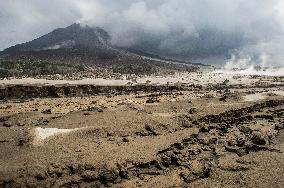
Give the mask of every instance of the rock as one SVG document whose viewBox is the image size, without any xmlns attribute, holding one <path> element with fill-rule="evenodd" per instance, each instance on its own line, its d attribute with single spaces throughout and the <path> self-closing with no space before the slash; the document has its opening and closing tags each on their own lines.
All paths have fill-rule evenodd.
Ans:
<svg viewBox="0 0 284 188">
<path fill-rule="evenodd" d="M 200 144 L 207 145 L 216 144 L 218 140 L 218 138 L 214 136 L 211 136 L 207 134 L 199 134 L 197 138 L 198 143 Z"/>
<path fill-rule="evenodd" d="M 44 114 L 52 114 L 52 110 L 51 109 L 47 109 L 47 110 L 41 112 Z"/>
<path fill-rule="evenodd" d="M 44 167 L 40 166 L 36 166 L 35 168 L 31 169 L 30 168 L 31 172 L 30 173 L 38 180 L 43 180 L 47 179 L 48 175 Z"/>
<path fill-rule="evenodd" d="M 195 108 L 191 108 L 188 112 L 189 114 L 193 114 L 197 112 L 197 109 Z"/>
<path fill-rule="evenodd" d="M 160 101 L 156 98 L 150 98 L 146 100 L 146 103 L 158 103 Z"/>
<path fill-rule="evenodd" d="M 130 142 L 130 139 L 127 137 L 125 137 L 121 139 L 123 140 L 121 141 L 126 142 Z"/>
<path fill-rule="evenodd" d="M 227 142 L 229 146 L 236 146 L 237 144 L 237 140 L 233 137 L 232 137 L 228 139 Z"/>
<path fill-rule="evenodd" d="M 202 133 L 209 132 L 210 131 L 210 127 L 207 125 L 205 125 L 200 128 L 200 132 L 204 132 Z"/>
<path fill-rule="evenodd" d="M 209 144 L 216 144 L 218 140 L 218 138 L 217 137 L 213 137 L 209 139 Z"/>
<path fill-rule="evenodd" d="M 84 169 L 87 170 L 93 171 L 97 171 L 97 169 L 95 165 L 88 163 L 84 165 Z"/>
<path fill-rule="evenodd" d="M 75 152 L 81 152 L 83 151 L 79 148 L 75 149 Z"/>
<path fill-rule="evenodd" d="M 38 126 L 44 126 L 48 125 L 49 121 L 50 120 L 45 119 L 41 119 L 37 121 L 35 125 Z"/>
<path fill-rule="evenodd" d="M 96 107 L 89 107 L 87 110 L 87 111 L 92 112 L 103 112 L 103 109 Z"/>
<path fill-rule="evenodd" d="M 276 125 L 275 126 L 275 130 L 279 130 L 277 131 L 284 129 L 284 124 L 278 124 Z"/>
<path fill-rule="evenodd" d="M 186 121 L 182 121 L 181 123 L 182 127 L 187 128 L 189 128 L 193 127 L 191 123 L 190 122 L 185 120 Z"/>
<path fill-rule="evenodd" d="M 190 183 L 198 179 L 203 178 L 208 178 L 210 176 L 211 168 L 208 162 L 202 161 L 195 160 L 191 161 L 191 169 L 192 170 L 183 172 L 179 175 L 184 179 L 185 182 Z"/>
<path fill-rule="evenodd" d="M 2 117 L 0 118 L 0 122 L 4 122 L 9 120 L 9 117 L 7 116 Z"/>
<path fill-rule="evenodd" d="M 248 134 L 253 132 L 254 131 L 250 128 L 246 126 L 240 126 L 239 129 L 241 132 Z"/>
<path fill-rule="evenodd" d="M 267 141 L 264 135 L 259 132 L 255 132 L 252 134 L 252 138 L 251 139 L 254 144 L 259 145 L 266 145 Z"/>
<path fill-rule="evenodd" d="M 69 167 L 68 165 L 69 170 L 69 174 L 78 174 L 82 173 L 85 169 L 85 166 L 79 163 L 75 163 L 71 164 Z"/>
<path fill-rule="evenodd" d="M 237 141 L 237 145 L 240 147 L 244 146 L 246 142 L 246 136 L 242 134 L 240 134 L 239 136 L 238 134 L 236 141 Z"/>
<path fill-rule="evenodd" d="M 107 131 L 107 135 L 108 137 L 112 137 L 116 135 L 114 131 L 110 130 L 111 131 Z"/>
<path fill-rule="evenodd" d="M 35 175 L 35 178 L 38 180 L 45 180 L 46 178 L 46 174 L 44 173 L 39 173 Z"/>
<path fill-rule="evenodd" d="M 60 167 L 50 166 L 48 169 L 48 174 L 51 175 L 55 174 L 57 177 L 61 177 L 63 173 L 62 169 Z"/>
<path fill-rule="evenodd" d="M 237 146 L 230 146 L 226 144 L 225 145 L 225 149 L 226 151 L 235 153 L 239 156 L 243 156 L 248 154 L 249 153 L 248 149 L 244 148 L 241 148 Z"/>
<path fill-rule="evenodd" d="M 16 180 L 10 179 L 9 180 L 5 180 L 0 182 L 0 186 L 4 188 L 21 188 L 22 186 L 20 183 L 15 181 Z"/>
<path fill-rule="evenodd" d="M 226 125 L 221 125 L 220 124 L 219 129 L 221 132 L 222 133 L 228 133 L 229 131 L 229 127 Z"/>
<path fill-rule="evenodd" d="M 23 146 L 28 142 L 26 140 L 20 139 L 18 142 L 18 146 Z"/>
<path fill-rule="evenodd" d="M 274 120 L 274 117 L 271 115 L 265 114 L 261 114 L 263 115 L 256 115 L 255 118 L 263 119 L 270 120 Z"/>
<path fill-rule="evenodd" d="M 119 171 L 115 169 L 111 168 L 109 168 L 105 167 L 105 168 L 101 170 L 100 175 L 99 174 L 101 182 L 105 184 L 109 183 L 113 183 L 119 176 Z"/>
<path fill-rule="evenodd" d="M 155 130 L 156 129 L 152 126 L 150 125 L 145 125 L 145 127 L 146 131 L 147 131 L 151 134 L 155 135 L 156 136 L 160 134 Z"/>
<path fill-rule="evenodd" d="M 161 157 L 161 161 L 162 165 L 164 165 L 166 167 L 170 166 L 172 162 L 171 157 L 167 155 L 162 155 Z"/>
<path fill-rule="evenodd" d="M 2 124 L 4 127 L 12 127 L 12 124 L 5 122 Z"/>
<path fill-rule="evenodd" d="M 81 174 L 81 176 L 85 181 L 90 182 L 91 182 L 98 179 L 99 178 L 99 174 L 98 173 L 94 171 L 87 170 L 85 171 Z"/>
<path fill-rule="evenodd" d="M 24 126 L 26 125 L 22 122 L 18 122 L 17 125 L 18 126 Z"/>
<path fill-rule="evenodd" d="M 222 96 L 219 100 L 219 101 L 226 102 L 227 102 L 227 101 L 229 97 L 225 95 L 226 96 Z"/>
</svg>

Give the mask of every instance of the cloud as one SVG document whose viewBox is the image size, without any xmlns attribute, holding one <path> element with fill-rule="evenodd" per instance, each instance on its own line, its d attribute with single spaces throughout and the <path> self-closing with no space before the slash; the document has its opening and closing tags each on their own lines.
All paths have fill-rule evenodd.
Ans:
<svg viewBox="0 0 284 188">
<path fill-rule="evenodd" d="M 284 40 L 284 3 L 280 0 L 217 0 L 105 0 L 52 0 L 48 1 L 38 0 L 28 0 L 24 1 L 0 1 L 0 49 L 38 37 L 58 27 L 64 27 L 76 22 L 93 26 L 100 26 L 107 30 L 113 37 L 112 42 L 115 45 L 127 47 L 132 47 L 167 56 L 183 58 L 200 58 L 217 57 L 230 58 L 231 54 L 240 58 L 249 57 L 252 62 L 259 63 L 260 57 L 264 54 L 269 57 L 267 61 L 271 64 L 278 65 L 284 65 L 283 57 L 284 47 L 282 47 Z"/>
</svg>

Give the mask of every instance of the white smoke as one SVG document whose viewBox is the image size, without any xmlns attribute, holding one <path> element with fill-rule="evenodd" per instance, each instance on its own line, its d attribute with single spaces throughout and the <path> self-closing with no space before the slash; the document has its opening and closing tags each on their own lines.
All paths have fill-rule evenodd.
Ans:
<svg viewBox="0 0 284 188">
<path fill-rule="evenodd" d="M 246 57 L 237 58 L 235 55 L 232 55 L 231 59 L 228 60 L 223 68 L 216 71 L 214 72 L 219 73 L 231 74 L 242 75 L 252 75 L 273 76 L 284 76 L 284 66 L 271 66 L 275 63 L 269 62 L 271 61 L 268 55 L 266 54 L 262 54 L 259 59 L 259 62 L 256 66 L 255 60 L 253 60 L 253 58 L 248 56 Z"/>
</svg>

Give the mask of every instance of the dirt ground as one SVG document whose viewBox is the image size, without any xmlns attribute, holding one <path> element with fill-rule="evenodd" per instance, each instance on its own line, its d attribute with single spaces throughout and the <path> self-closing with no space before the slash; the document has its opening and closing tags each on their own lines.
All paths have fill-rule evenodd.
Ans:
<svg viewBox="0 0 284 188">
<path fill-rule="evenodd" d="M 212 87 L 209 76 L 208 84 L 204 82 L 202 89 L 171 92 L 143 93 L 109 96 L 102 95 L 53 98 L 30 98 L 15 100 L 1 100 L 0 108 L 0 187 L 166 187 L 280 187 L 284 187 L 284 97 L 283 78 L 267 77 L 241 77 L 247 82 L 233 82 L 217 87 Z M 248 87 L 253 83 L 253 87 Z"/>
</svg>

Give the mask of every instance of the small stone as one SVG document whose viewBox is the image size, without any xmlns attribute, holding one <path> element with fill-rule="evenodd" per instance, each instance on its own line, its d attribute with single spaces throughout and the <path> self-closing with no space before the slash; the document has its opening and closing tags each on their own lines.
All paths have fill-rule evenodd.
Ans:
<svg viewBox="0 0 284 188">
<path fill-rule="evenodd" d="M 81 176 L 85 181 L 90 182 L 95 180 L 99 178 L 99 174 L 98 173 L 94 171 L 87 170 L 83 172 Z"/>
<path fill-rule="evenodd" d="M 276 125 L 275 126 L 275 130 L 279 130 L 277 131 L 284 129 L 284 124 L 278 124 Z"/>
<path fill-rule="evenodd" d="M 12 127 L 12 125 L 8 123 L 4 122 L 3 125 L 5 127 Z"/>
<path fill-rule="evenodd" d="M 47 109 L 47 110 L 41 112 L 44 114 L 52 114 L 52 110 L 51 109 Z"/>
<path fill-rule="evenodd" d="M 87 111 L 92 112 L 103 112 L 103 109 L 96 107 L 89 107 L 87 110 Z"/>
<path fill-rule="evenodd" d="M 156 98 L 150 98 L 146 100 L 146 103 L 158 103 L 160 101 Z"/>
<path fill-rule="evenodd" d="M 112 142 L 116 140 L 112 137 L 107 140 Z"/>
<path fill-rule="evenodd" d="M 78 148 L 74 150 L 76 151 L 74 152 L 82 152 L 82 150 Z"/>
<path fill-rule="evenodd" d="M 241 147 L 245 145 L 246 141 L 246 136 L 241 134 L 242 135 L 238 135 L 237 138 L 237 143 L 239 147 Z"/>
<path fill-rule="evenodd" d="M 18 121 L 17 126 L 25 126 L 25 124 L 21 122 L 19 122 Z"/>
<path fill-rule="evenodd" d="M 264 136 L 265 135 L 260 134 L 262 133 L 256 132 L 252 134 L 252 138 L 251 138 L 253 143 L 257 145 L 266 145 L 267 142 Z"/>
<path fill-rule="evenodd" d="M 119 175 L 119 173 L 116 169 L 108 168 L 107 167 L 103 169 L 102 170 L 100 173 L 100 179 L 102 183 L 106 183 L 105 184 L 114 182 L 118 177 Z"/>
<path fill-rule="evenodd" d="M 200 132 L 209 132 L 210 131 L 210 127 L 206 125 L 205 125 L 200 128 Z"/>
<path fill-rule="evenodd" d="M 190 114 L 194 114 L 198 111 L 197 110 L 196 108 L 192 108 L 187 112 Z"/>
<path fill-rule="evenodd" d="M 253 130 L 250 128 L 246 126 L 243 126 L 239 127 L 239 130 L 244 133 L 252 133 Z"/>
<path fill-rule="evenodd" d="M 115 136 L 115 132 L 113 131 L 108 131 L 107 134 L 108 138 L 109 137 Z"/>
<path fill-rule="evenodd" d="M 35 176 L 34 177 L 38 180 L 45 180 L 47 177 L 47 175 L 44 170 L 40 170 L 35 172 Z"/>
<path fill-rule="evenodd" d="M 121 139 L 123 140 L 121 141 L 126 142 L 130 142 L 130 139 L 127 137 L 125 137 Z"/>
<path fill-rule="evenodd" d="M 187 128 L 191 128 L 192 126 L 192 124 L 188 121 L 182 121 L 181 125 L 182 123 L 182 127 Z"/>
</svg>

